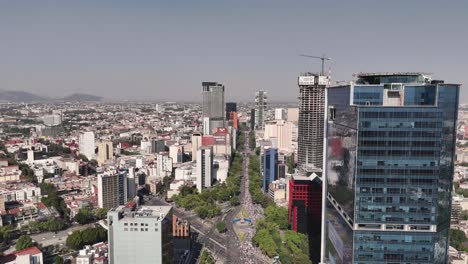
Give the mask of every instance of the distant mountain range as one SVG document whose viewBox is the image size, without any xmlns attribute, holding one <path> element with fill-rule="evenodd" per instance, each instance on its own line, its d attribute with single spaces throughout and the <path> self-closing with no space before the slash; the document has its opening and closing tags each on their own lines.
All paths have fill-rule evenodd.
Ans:
<svg viewBox="0 0 468 264">
<path fill-rule="evenodd" d="M 0 91 L 0 102 L 7 102 L 18 103 L 25 102 L 23 103 L 44 102 L 93 102 L 100 101 L 104 98 L 101 97 L 87 94 L 75 93 L 65 97 L 61 98 L 52 98 L 40 96 L 32 93 L 21 91 Z"/>
</svg>

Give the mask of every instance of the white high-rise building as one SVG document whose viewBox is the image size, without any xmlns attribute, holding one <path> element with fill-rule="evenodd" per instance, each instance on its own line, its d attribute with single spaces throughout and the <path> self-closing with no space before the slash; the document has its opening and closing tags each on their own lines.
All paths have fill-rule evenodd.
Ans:
<svg viewBox="0 0 468 264">
<path fill-rule="evenodd" d="M 120 207 L 113 209 L 108 212 L 107 218 L 109 225 L 108 229 L 109 245 L 109 264 L 149 263 L 173 263 L 172 206 L 148 206 L 136 208 L 120 206 Z"/>
<path fill-rule="evenodd" d="M 208 117 L 204 117 L 203 120 L 203 134 L 205 135 L 209 135 L 211 134 L 210 125 L 210 118 Z"/>
<path fill-rule="evenodd" d="M 95 159 L 95 139 L 94 132 L 90 131 L 84 131 L 86 132 L 81 132 L 79 135 L 79 146 L 80 154 L 83 154 L 88 160 Z"/>
<path fill-rule="evenodd" d="M 192 161 L 194 161 L 196 160 L 198 148 L 202 146 L 202 137 L 201 133 L 193 133 L 192 136 L 191 140 L 192 146 Z"/>
<path fill-rule="evenodd" d="M 275 120 L 284 120 L 285 118 L 285 109 L 281 108 L 276 108 L 275 111 Z"/>
<path fill-rule="evenodd" d="M 169 147 L 169 155 L 172 159 L 172 162 L 175 163 L 179 163 L 183 162 L 183 158 L 184 148 L 183 146 L 178 144 L 174 144 Z"/>
<path fill-rule="evenodd" d="M 294 136 L 298 134 L 296 132 L 298 127 L 293 123 L 282 120 L 277 120 L 275 121 L 265 122 L 264 139 L 276 141 L 276 147 L 280 150 L 289 152 L 294 151 Z"/>
<path fill-rule="evenodd" d="M 157 177 L 162 178 L 166 176 L 170 176 L 172 172 L 173 166 L 173 159 L 170 157 L 169 156 L 167 152 L 166 153 L 160 152 L 162 153 L 157 154 Z"/>
<path fill-rule="evenodd" d="M 196 172 L 197 170 L 196 181 L 196 185 L 199 192 L 206 188 L 211 187 L 213 179 L 213 151 L 212 147 L 200 147 L 197 152 L 197 165 Z"/>
</svg>

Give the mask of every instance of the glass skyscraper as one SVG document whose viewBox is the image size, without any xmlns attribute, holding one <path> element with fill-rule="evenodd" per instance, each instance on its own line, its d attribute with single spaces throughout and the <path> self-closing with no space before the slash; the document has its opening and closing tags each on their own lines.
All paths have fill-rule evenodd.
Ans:
<svg viewBox="0 0 468 264">
<path fill-rule="evenodd" d="M 276 148 L 266 148 L 265 150 L 264 148 L 263 161 L 263 183 L 262 188 L 264 192 L 264 193 L 268 193 L 269 185 L 269 184 L 278 179 L 278 152 Z"/>
<path fill-rule="evenodd" d="M 327 88 L 327 138 L 325 171 L 326 185 L 325 225 L 322 247 L 322 262 L 327 263 L 357 263 L 362 264 L 389 263 L 448 263 L 451 196 L 459 90 L 459 85 L 433 80 L 427 75 L 420 73 L 387 73 L 383 74 L 359 74 L 356 82 L 349 85 Z"/>
<path fill-rule="evenodd" d="M 226 118 L 225 109 L 225 105 L 224 96 L 225 88 L 222 84 L 214 82 L 202 82 L 203 91 L 202 92 L 203 100 L 202 109 L 204 118 L 208 118 L 209 122 L 203 125 L 209 125 L 209 129 L 203 129 L 210 134 L 214 133 L 218 127 L 225 128 L 225 116 Z"/>
</svg>

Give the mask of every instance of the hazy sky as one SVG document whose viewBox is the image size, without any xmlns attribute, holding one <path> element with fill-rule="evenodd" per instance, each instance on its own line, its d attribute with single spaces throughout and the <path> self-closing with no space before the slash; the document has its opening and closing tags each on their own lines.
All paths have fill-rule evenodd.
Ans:
<svg viewBox="0 0 468 264">
<path fill-rule="evenodd" d="M 468 84 L 468 1 L 296 1 L 288 0 L 248 1 L 149 0 L 75 1 L 33 1 L 0 0 L 0 90 L 23 90 L 51 96 L 61 96 L 76 92 L 81 92 L 120 99 L 175 100 L 201 101 L 201 81 L 217 81 L 226 85 L 226 100 L 253 100 L 255 90 L 263 89 L 267 91 L 271 100 L 294 101 L 298 97 L 297 74 L 306 71 L 319 71 L 321 62 L 297 56 L 301 53 L 316 55 L 325 53 L 335 60 L 331 65 L 333 80 L 353 80 L 352 74 L 363 71 L 421 71 L 435 73 L 434 77 L 453 83 Z M 462 91 L 462 101 L 468 101 L 468 92 Z"/>
</svg>

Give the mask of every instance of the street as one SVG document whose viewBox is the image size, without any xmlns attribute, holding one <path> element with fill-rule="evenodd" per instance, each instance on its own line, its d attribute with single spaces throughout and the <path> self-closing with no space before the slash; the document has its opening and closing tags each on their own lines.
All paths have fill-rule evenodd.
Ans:
<svg viewBox="0 0 468 264">
<path fill-rule="evenodd" d="M 89 223 L 91 224 L 81 225 L 76 225 L 72 226 L 67 229 L 60 231 L 56 232 L 58 233 L 52 232 L 46 232 L 35 234 L 30 235 L 34 242 L 36 242 L 42 246 L 43 247 L 45 247 L 53 245 L 65 246 L 67 237 L 68 237 L 69 233 L 69 232 L 73 232 L 78 230 L 82 230 L 95 225 L 95 223 Z M 3 253 L 8 254 L 15 251 L 15 247 L 14 245 Z M 14 244 L 16 243 L 14 240 Z"/>
<path fill-rule="evenodd" d="M 260 217 L 257 213 L 253 212 L 255 207 L 251 200 L 248 188 L 248 182 L 249 178 L 248 171 L 248 160 L 250 152 L 248 141 L 246 139 L 243 152 L 237 155 L 243 155 L 242 173 L 239 199 L 240 205 L 233 207 L 233 209 L 225 215 L 213 218 L 213 223 L 217 223 L 219 220 L 224 219 L 226 226 L 226 233 L 220 235 L 217 231 L 214 224 L 208 223 L 203 221 L 194 213 L 190 211 L 186 211 L 181 208 L 177 208 L 173 205 L 168 203 L 161 198 L 152 196 L 145 204 L 152 205 L 168 205 L 173 206 L 173 214 L 178 217 L 189 221 L 192 231 L 197 233 L 197 242 L 202 244 L 212 252 L 217 259 L 225 263 L 241 264 L 248 263 L 271 263 L 272 261 L 262 254 L 257 248 L 253 247 L 251 240 L 255 232 L 255 226 L 252 225 L 244 241 L 240 242 L 234 230 L 233 224 L 233 220 L 236 216 L 243 208 L 248 211 L 253 219 Z M 249 134 L 244 132 L 247 139 Z"/>
</svg>

